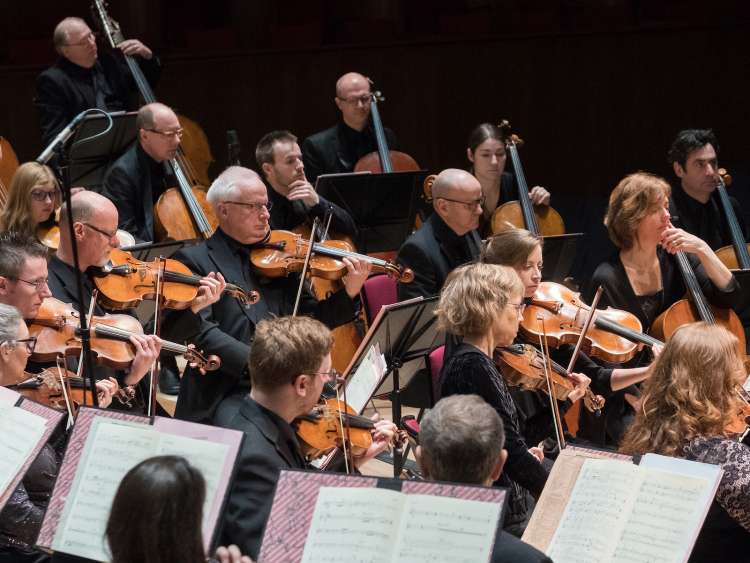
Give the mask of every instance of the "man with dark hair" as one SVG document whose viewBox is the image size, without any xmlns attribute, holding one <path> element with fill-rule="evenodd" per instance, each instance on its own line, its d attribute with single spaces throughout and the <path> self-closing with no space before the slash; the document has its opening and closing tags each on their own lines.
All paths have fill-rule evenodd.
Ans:
<svg viewBox="0 0 750 563">
<path fill-rule="evenodd" d="M 349 72 L 339 78 L 336 85 L 335 103 L 341 114 L 341 119 L 337 125 L 308 137 L 301 146 L 308 179 L 313 182 L 322 174 L 351 172 L 359 159 L 366 154 L 377 151 L 376 138 L 370 118 L 372 97 L 369 78 L 355 72 Z M 389 128 L 384 128 L 387 142 L 390 149 L 395 149 L 397 142 L 394 134 Z"/>
<path fill-rule="evenodd" d="M 491 486 L 501 476 L 508 452 L 504 449 L 505 437 L 503 423 L 497 412 L 478 395 L 454 395 L 442 399 L 425 416 L 420 425 L 419 442 L 416 453 L 418 463 L 426 479 L 476 485 Z M 551 562 L 543 553 L 498 528 L 491 563 Z"/>
<path fill-rule="evenodd" d="M 256 161 L 265 178 L 266 183 L 270 186 L 269 195 L 271 228 L 290 230 L 316 217 L 320 219 L 323 229 L 331 216 L 330 232 L 356 237 L 357 231 L 354 221 L 345 210 L 327 200 L 316 192 L 314 187 L 306 180 L 302 154 L 295 135 L 288 131 L 274 131 L 261 138 L 256 147 Z"/>
<path fill-rule="evenodd" d="M 175 158 L 183 134 L 183 130 L 176 115 L 172 109 L 162 103 L 153 103 L 144 106 L 139 110 L 136 121 L 138 132 L 138 142 L 134 143 L 109 169 L 104 179 L 103 193 L 119 208 L 119 228 L 144 241 L 154 241 L 154 205 L 168 187 L 165 165 L 167 161 Z"/>
<path fill-rule="evenodd" d="M 40 74 L 37 79 L 35 104 L 39 114 L 43 145 L 47 145 L 80 112 L 89 108 L 97 108 L 108 111 L 137 110 L 136 85 L 122 57 L 117 53 L 106 53 L 99 57 L 95 36 L 83 19 L 68 16 L 56 26 L 53 37 L 54 47 L 60 57 L 54 65 Z M 129 39 L 119 44 L 118 49 L 125 55 L 134 56 L 150 83 L 154 84 L 159 73 L 159 62 L 150 49 L 137 39 Z"/>
<path fill-rule="evenodd" d="M 678 218 L 676 226 L 680 227 L 704 240 L 715 250 L 723 246 L 731 245 L 732 239 L 727 219 L 716 192 L 718 176 L 718 156 L 719 148 L 716 137 L 712 130 L 688 129 L 679 132 L 668 152 L 668 160 L 681 183 L 677 186 L 673 186 L 670 202 L 670 213 Z M 736 199 L 730 197 L 731 204 L 738 219 L 744 240 L 748 237 L 739 205 Z"/>
<path fill-rule="evenodd" d="M 35 318 L 44 299 L 52 295 L 48 283 L 47 250 L 37 240 L 12 232 L 0 234 L 0 303 L 16 307 L 24 319 L 31 319 Z"/>
<path fill-rule="evenodd" d="M 310 412 L 318 401 L 325 383 L 335 378 L 331 357 L 332 337 L 329 329 L 317 320 L 302 316 L 263 320 L 258 324 L 248 360 L 252 383 L 250 394 L 245 397 L 238 412 L 226 426 L 246 433 L 237 464 L 237 471 L 228 499 L 224 517 L 222 544 L 237 544 L 243 552 L 257 560 L 264 528 L 271 509 L 275 485 L 281 469 L 305 469 L 307 465 L 292 424 L 295 419 Z M 375 422 L 372 447 L 362 456 L 353 460 L 356 468 L 385 450 L 396 429 L 394 424 L 384 420 Z"/>
</svg>

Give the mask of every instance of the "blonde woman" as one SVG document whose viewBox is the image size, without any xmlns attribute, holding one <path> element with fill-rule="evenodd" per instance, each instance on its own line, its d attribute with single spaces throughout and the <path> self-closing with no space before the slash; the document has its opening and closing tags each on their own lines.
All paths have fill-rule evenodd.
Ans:
<svg viewBox="0 0 750 563">
<path fill-rule="evenodd" d="M 746 378 L 746 371 L 738 354 L 736 337 L 722 327 L 700 322 L 680 327 L 673 335 L 655 364 L 650 379 L 644 384 L 642 404 L 624 438 L 621 450 L 631 456 L 650 452 L 718 465 L 725 471 L 714 501 L 695 547 L 691 561 L 716 561 L 719 554 L 722 562 L 747 561 L 750 542 L 750 448 L 737 440 L 737 436 L 727 429 L 741 408 L 741 400 L 737 391 Z"/>
<path fill-rule="evenodd" d="M 16 171 L 10 184 L 6 206 L 0 213 L 0 231 L 17 231 L 29 236 L 35 236 L 37 228 L 40 224 L 52 223 L 54 219 L 54 212 L 60 204 L 60 191 L 58 183 L 51 169 L 45 165 L 33 161 L 22 164 Z"/>
</svg>

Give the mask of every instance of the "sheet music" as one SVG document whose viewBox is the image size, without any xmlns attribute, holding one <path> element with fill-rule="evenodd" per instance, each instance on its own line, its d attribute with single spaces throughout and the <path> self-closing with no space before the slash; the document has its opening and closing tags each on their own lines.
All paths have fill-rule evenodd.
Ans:
<svg viewBox="0 0 750 563">
<path fill-rule="evenodd" d="M 14 406 L 6 404 L 0 404 L 0 495 L 4 493 L 23 466 L 43 435 L 46 427 L 46 420 L 40 416 Z"/>
<path fill-rule="evenodd" d="M 393 560 L 402 563 L 480 563 L 489 561 L 494 545 L 494 540 L 502 504 L 427 495 L 408 495 L 405 505 L 399 537 L 395 544 L 397 548 Z"/>
<path fill-rule="evenodd" d="M 0 405 L 6 405 L 11 406 L 15 405 L 18 401 L 20 394 L 17 392 L 2 386 L 0 386 Z"/>
<path fill-rule="evenodd" d="M 355 373 L 351 375 L 346 384 L 346 394 L 347 402 L 358 414 L 362 413 L 365 407 L 381 380 L 385 372 L 384 365 L 380 358 L 379 343 L 375 345 L 371 346 L 367 353 L 360 363 Z"/>
</svg>

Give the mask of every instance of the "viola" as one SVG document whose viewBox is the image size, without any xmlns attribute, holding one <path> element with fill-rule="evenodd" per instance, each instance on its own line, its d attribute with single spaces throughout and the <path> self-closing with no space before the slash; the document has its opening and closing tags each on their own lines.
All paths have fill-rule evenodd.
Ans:
<svg viewBox="0 0 750 563">
<path fill-rule="evenodd" d="M 158 259 L 148 262 L 140 261 L 127 252 L 114 248 L 110 255 L 110 263 L 94 274 L 94 283 L 99 291 L 101 300 L 106 308 L 116 310 L 126 309 L 135 307 L 145 299 L 155 300 L 157 291 L 157 279 L 162 261 Z M 196 297 L 200 286 L 201 277 L 192 273 L 188 267 L 175 259 L 166 259 L 161 290 L 164 298 L 163 306 L 172 309 L 186 309 Z M 234 284 L 227 284 L 223 292 L 233 297 L 246 306 L 257 303 L 260 297 L 257 291 L 246 291 Z"/>
<path fill-rule="evenodd" d="M 42 304 L 36 318 L 30 320 L 29 333 L 37 338 L 35 349 L 31 356 L 32 361 L 43 363 L 54 362 L 58 356 L 80 355 L 82 346 L 79 334 L 79 313 L 70 305 L 53 298 L 46 298 Z M 127 369 L 135 358 L 135 350 L 129 339 L 131 335 L 143 335 L 143 328 L 138 320 L 130 315 L 118 314 L 114 315 L 92 316 L 90 320 L 91 348 L 98 364 L 117 369 Z M 186 346 L 161 339 L 162 350 L 183 355 L 190 364 L 204 371 L 215 371 L 221 364 L 219 357 L 213 355 L 205 357 L 191 345 Z"/>
<path fill-rule="evenodd" d="M 528 344 L 519 344 L 508 347 L 498 348 L 493 352 L 493 359 L 498 366 L 504 378 L 510 386 L 516 386 L 529 390 L 542 390 L 548 394 L 547 381 L 544 368 L 545 362 L 540 352 L 534 347 Z M 575 388 L 575 383 L 569 376 L 569 372 L 554 361 L 549 361 L 552 369 L 549 375 L 555 399 L 562 401 L 567 400 L 569 395 Z M 583 397 L 584 405 L 590 412 L 599 413 L 605 404 L 605 399 L 587 388 Z"/>
<path fill-rule="evenodd" d="M 563 344 L 575 344 L 581 332 L 590 308 L 581 298 L 580 294 L 554 282 L 541 282 L 530 303 L 525 309 L 520 326 L 521 333 L 528 340 L 536 342 L 540 337 L 545 335 L 549 346 L 555 348 Z M 607 319 L 638 333 L 642 332 L 641 323 L 634 314 L 609 307 L 606 310 L 595 310 L 592 324 L 583 341 L 582 350 L 590 356 L 614 363 L 622 363 L 632 359 L 639 350 L 639 346 L 628 339 L 598 326 L 597 319 Z"/>
<path fill-rule="evenodd" d="M 259 273 L 268 278 L 284 277 L 301 271 L 310 246 L 310 241 L 293 232 L 281 230 L 274 230 L 269 232 L 267 239 L 252 250 L 250 258 L 253 266 Z M 313 244 L 309 270 L 311 276 L 332 280 L 339 280 L 348 272 L 342 258 L 355 258 L 369 262 L 374 272 L 381 272 L 397 279 L 403 283 L 410 283 L 415 276 L 411 270 L 385 260 L 354 252 L 350 244 L 344 241 L 328 240 L 323 242 Z"/>
<path fill-rule="evenodd" d="M 337 398 L 326 398 L 322 404 L 316 405 L 311 412 L 297 419 L 296 424 L 297 434 L 301 441 L 305 455 L 310 459 L 315 459 L 342 445 L 345 439 L 347 450 L 351 451 L 353 457 L 358 457 L 365 453 L 372 443 L 372 436 L 370 431 L 374 428 L 374 422 L 368 418 L 356 414 L 353 408 Z"/>
</svg>

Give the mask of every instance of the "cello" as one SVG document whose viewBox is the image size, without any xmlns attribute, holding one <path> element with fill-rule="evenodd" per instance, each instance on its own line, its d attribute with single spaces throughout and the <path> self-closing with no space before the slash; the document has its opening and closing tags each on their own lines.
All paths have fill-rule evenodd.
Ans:
<svg viewBox="0 0 750 563">
<path fill-rule="evenodd" d="M 728 269 L 735 269 L 750 270 L 750 253 L 748 250 L 749 246 L 746 242 L 727 192 L 727 186 L 731 185 L 732 179 L 725 169 L 721 168 L 718 171 L 717 185 L 716 190 L 719 196 L 721 207 L 727 220 L 732 241 L 732 245 L 719 248 L 716 252 L 717 256 Z"/>
<path fill-rule="evenodd" d="M 16 170 L 19 166 L 19 162 L 16 154 L 9 141 L 0 135 L 0 208 L 5 207 L 7 200 L 8 192 L 12 178 Z"/>
<path fill-rule="evenodd" d="M 494 211 L 490 221 L 492 234 L 496 234 L 512 226 L 518 228 L 524 228 L 536 236 L 551 236 L 565 234 L 565 226 L 562 218 L 556 210 L 549 206 L 534 206 L 530 199 L 528 186 L 517 149 L 524 143 L 517 135 L 511 133 L 510 123 L 504 119 L 499 126 L 506 138 L 506 149 L 510 155 L 516 177 L 519 201 L 506 202 Z"/>
<path fill-rule="evenodd" d="M 155 206 L 154 213 L 154 226 L 157 238 L 161 240 L 166 239 L 181 240 L 201 238 L 206 239 L 212 235 L 218 224 L 213 210 L 206 200 L 206 188 L 198 183 L 195 172 L 181 147 L 175 158 L 166 162 L 167 167 L 177 180 L 178 187 L 166 190 L 160 197 Z M 111 47 L 116 48 L 124 39 L 118 23 L 109 16 L 105 8 L 105 0 L 94 0 L 92 7 L 95 16 L 101 24 L 101 28 Z M 155 95 L 138 64 L 131 56 L 125 55 L 124 59 L 142 97 L 146 105 L 157 101 Z M 191 126 L 198 127 L 187 119 L 183 128 L 189 131 Z"/>
</svg>

